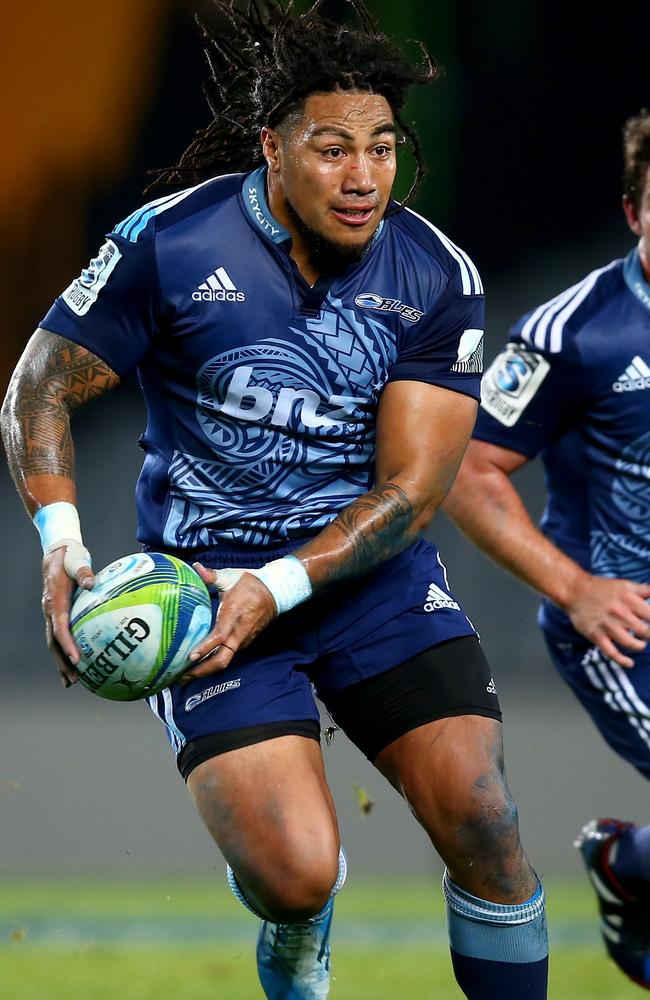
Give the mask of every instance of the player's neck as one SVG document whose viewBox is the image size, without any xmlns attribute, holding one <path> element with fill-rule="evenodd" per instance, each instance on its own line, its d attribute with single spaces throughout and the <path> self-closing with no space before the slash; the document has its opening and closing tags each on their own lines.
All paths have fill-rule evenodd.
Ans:
<svg viewBox="0 0 650 1000">
<path fill-rule="evenodd" d="M 650 284 L 650 248 L 646 240 L 643 237 L 639 242 L 638 249 L 640 265 L 646 281 Z"/>
</svg>

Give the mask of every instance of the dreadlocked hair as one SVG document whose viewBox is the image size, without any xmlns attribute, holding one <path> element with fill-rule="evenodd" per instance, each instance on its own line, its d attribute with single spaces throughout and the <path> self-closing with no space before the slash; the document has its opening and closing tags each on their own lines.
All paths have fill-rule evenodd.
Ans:
<svg viewBox="0 0 650 1000">
<path fill-rule="evenodd" d="M 417 133 L 402 117 L 404 102 L 412 86 L 434 82 L 440 70 L 422 43 L 418 43 L 422 61 L 412 64 L 393 41 L 379 31 L 362 0 L 346 0 L 359 26 L 351 29 L 318 14 L 323 0 L 317 0 L 304 14 L 295 15 L 293 0 L 249 0 L 244 7 L 233 0 L 213 0 L 214 8 L 231 30 L 218 34 L 198 20 L 210 74 L 203 90 L 213 117 L 209 125 L 198 132 L 175 166 L 151 172 L 155 178 L 149 188 L 162 184 L 187 187 L 223 173 L 251 171 L 263 162 L 259 136 L 262 126 L 276 128 L 299 109 L 309 94 L 357 90 L 383 95 L 391 107 L 397 124 L 410 143 L 416 166 L 415 177 L 404 202 L 413 197 L 425 172 L 421 146 Z"/>
</svg>

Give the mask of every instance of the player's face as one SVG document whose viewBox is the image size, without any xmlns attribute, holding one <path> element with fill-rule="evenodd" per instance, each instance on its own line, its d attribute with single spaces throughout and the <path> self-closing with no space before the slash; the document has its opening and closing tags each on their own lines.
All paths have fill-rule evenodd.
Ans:
<svg viewBox="0 0 650 1000">
<path fill-rule="evenodd" d="M 644 186 L 641 193 L 638 211 L 628 198 L 624 198 L 624 209 L 628 223 L 633 232 L 639 237 L 639 255 L 646 279 L 650 282 L 650 166 L 646 171 Z"/>
<path fill-rule="evenodd" d="M 297 241 L 306 240 L 305 229 L 344 253 L 362 251 L 377 229 L 388 203 L 396 171 L 396 133 L 393 115 L 386 99 L 380 95 L 354 91 L 311 95 L 306 99 L 301 119 L 282 135 L 265 129 L 262 136 L 269 169 L 269 192 L 272 210 Z"/>
</svg>

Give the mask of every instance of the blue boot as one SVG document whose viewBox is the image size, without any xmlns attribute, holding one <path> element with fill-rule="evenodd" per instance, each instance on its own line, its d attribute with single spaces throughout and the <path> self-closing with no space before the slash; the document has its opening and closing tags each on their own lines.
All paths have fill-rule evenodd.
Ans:
<svg viewBox="0 0 650 1000">
<path fill-rule="evenodd" d="M 302 923 L 278 924 L 264 921 L 259 932 L 257 946 L 257 961 L 259 978 L 268 1000 L 326 1000 L 329 994 L 330 978 L 330 948 L 329 941 L 334 901 L 332 896 L 320 913 Z"/>
</svg>

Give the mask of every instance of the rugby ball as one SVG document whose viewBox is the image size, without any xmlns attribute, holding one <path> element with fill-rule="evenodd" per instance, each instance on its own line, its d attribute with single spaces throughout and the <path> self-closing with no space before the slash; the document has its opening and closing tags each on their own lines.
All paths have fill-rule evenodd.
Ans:
<svg viewBox="0 0 650 1000">
<path fill-rule="evenodd" d="M 180 559 L 162 553 L 141 552 L 118 559 L 99 572 L 92 590 L 77 589 L 73 597 L 70 618 L 70 630 L 82 658 L 77 668 L 83 685 L 98 696 L 116 701 L 133 701 L 156 694 L 173 682 L 186 668 L 190 651 L 210 632 L 212 618 L 210 597 L 207 588 L 196 572 Z"/>
</svg>

